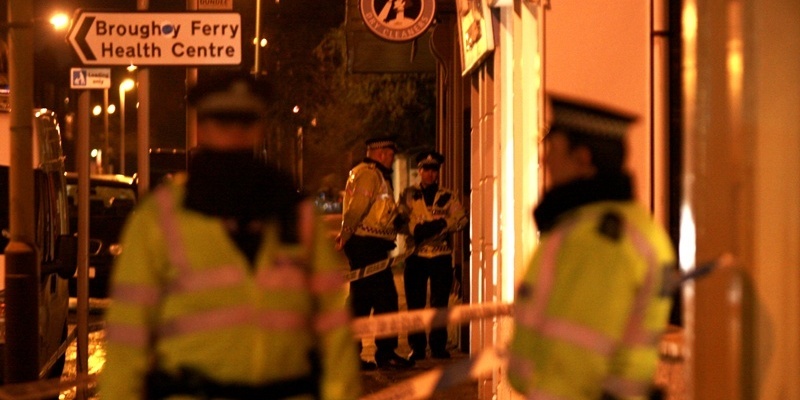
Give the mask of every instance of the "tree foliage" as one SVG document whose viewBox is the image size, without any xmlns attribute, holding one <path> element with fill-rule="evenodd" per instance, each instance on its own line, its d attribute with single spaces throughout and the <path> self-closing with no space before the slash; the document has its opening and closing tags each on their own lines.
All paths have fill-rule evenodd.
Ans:
<svg viewBox="0 0 800 400">
<path fill-rule="evenodd" d="M 352 146 L 375 134 L 396 135 L 404 148 L 425 144 L 432 145 L 435 139 L 435 74 L 381 74 L 349 73 L 347 67 L 345 31 L 342 27 L 330 31 L 313 51 L 321 66 L 320 71 L 328 91 L 328 96 L 320 108 L 320 113 L 325 112 L 331 119 L 331 129 L 341 136 L 343 144 Z M 341 116 L 348 117 L 344 121 Z"/>
<path fill-rule="evenodd" d="M 375 135 L 396 135 L 402 148 L 433 146 L 435 139 L 435 74 L 356 74 L 348 72 L 345 28 L 339 27 L 327 32 L 319 43 L 306 53 L 295 48 L 289 49 L 273 48 L 275 59 L 281 61 L 273 66 L 271 79 L 280 100 L 273 111 L 275 124 L 272 147 L 285 165 L 291 165 L 297 174 L 302 164 L 304 188 L 314 188 L 323 178 L 332 174 L 341 177 L 338 183 L 343 183 L 349 168 L 363 156 L 365 138 Z M 299 151 L 299 132 L 302 132 L 302 152 Z M 297 113 L 290 112 L 295 105 L 300 106 Z M 302 156 L 302 163 L 297 161 Z"/>
</svg>

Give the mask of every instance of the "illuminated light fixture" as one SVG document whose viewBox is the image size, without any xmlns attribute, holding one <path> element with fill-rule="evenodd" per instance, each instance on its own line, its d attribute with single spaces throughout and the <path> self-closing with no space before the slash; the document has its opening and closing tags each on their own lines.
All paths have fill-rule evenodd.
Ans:
<svg viewBox="0 0 800 400">
<path fill-rule="evenodd" d="M 55 30 L 60 30 L 64 29 L 68 27 L 70 23 L 70 18 L 64 13 L 57 13 L 52 16 L 49 21 L 53 26 Z"/>
</svg>

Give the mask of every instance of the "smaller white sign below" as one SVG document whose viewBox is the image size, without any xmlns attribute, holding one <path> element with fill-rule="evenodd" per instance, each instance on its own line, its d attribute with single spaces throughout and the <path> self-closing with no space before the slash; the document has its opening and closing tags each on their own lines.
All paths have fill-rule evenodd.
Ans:
<svg viewBox="0 0 800 400">
<path fill-rule="evenodd" d="M 71 68 L 70 73 L 70 85 L 71 89 L 107 89 L 111 87 L 111 68 Z"/>
<path fill-rule="evenodd" d="M 198 0 L 198 10 L 233 10 L 233 0 Z"/>
</svg>

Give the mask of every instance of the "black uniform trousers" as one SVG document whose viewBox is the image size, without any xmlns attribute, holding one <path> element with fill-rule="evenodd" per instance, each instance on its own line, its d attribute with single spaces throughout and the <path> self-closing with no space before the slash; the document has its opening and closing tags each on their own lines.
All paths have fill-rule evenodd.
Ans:
<svg viewBox="0 0 800 400">
<path fill-rule="evenodd" d="M 398 296 L 391 267 L 381 272 L 350 282 L 349 301 L 355 317 L 362 317 L 369 316 L 371 312 L 375 314 L 392 313 L 399 311 Z M 393 241 L 372 237 L 354 235 L 345 243 L 344 250 L 349 262 L 351 270 L 359 269 L 376 262 L 388 258 L 388 253 L 396 246 Z M 377 348 L 375 358 L 379 360 L 391 358 L 398 345 L 398 337 L 394 336 L 375 340 Z M 362 349 L 360 340 L 358 349 Z"/>
<path fill-rule="evenodd" d="M 431 258 L 427 258 L 411 255 L 405 260 L 404 285 L 408 310 L 423 309 L 426 305 L 428 279 L 430 282 L 430 305 L 434 308 L 447 308 L 449 301 L 449 297 L 453 280 L 452 255 L 444 255 Z M 447 338 L 447 328 L 436 328 L 430 330 L 430 347 L 432 352 L 440 352 L 446 350 Z M 409 333 L 408 340 L 410 346 L 415 353 L 424 355 L 427 344 L 426 332 Z"/>
</svg>

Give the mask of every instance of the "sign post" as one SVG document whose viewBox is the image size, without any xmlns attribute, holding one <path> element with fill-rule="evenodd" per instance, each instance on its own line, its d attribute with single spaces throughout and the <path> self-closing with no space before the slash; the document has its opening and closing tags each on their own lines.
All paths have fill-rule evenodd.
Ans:
<svg viewBox="0 0 800 400">
<path fill-rule="evenodd" d="M 242 59 L 242 27 L 240 14 L 228 12 L 160 13 L 140 12 L 80 12 L 68 34 L 68 41 L 84 65 L 126 65 L 155 66 L 238 65 Z"/>
</svg>

